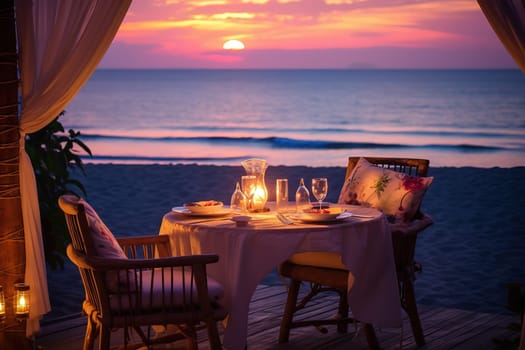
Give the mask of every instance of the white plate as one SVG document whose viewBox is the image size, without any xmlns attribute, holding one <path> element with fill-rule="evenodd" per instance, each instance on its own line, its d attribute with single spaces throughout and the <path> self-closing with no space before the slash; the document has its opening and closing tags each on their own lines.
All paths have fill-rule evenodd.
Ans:
<svg viewBox="0 0 525 350">
<path fill-rule="evenodd" d="M 205 200 L 201 201 L 197 201 L 186 203 L 183 206 L 187 209 L 193 213 L 198 214 L 207 214 L 219 212 L 223 211 L 223 202 L 214 200 Z"/>
<path fill-rule="evenodd" d="M 338 221 L 346 219 L 353 214 L 346 212 L 343 208 L 334 207 L 322 210 L 320 213 L 315 210 L 309 210 L 305 212 L 291 216 L 294 219 L 299 220 L 305 222 L 329 222 Z"/>
<path fill-rule="evenodd" d="M 224 216 L 230 214 L 231 214 L 232 210 L 228 207 L 224 207 L 224 206 L 218 210 L 210 212 L 206 212 L 200 213 L 193 212 L 188 209 L 184 207 L 174 207 L 173 206 L 172 211 L 179 214 L 187 216 L 202 217 L 215 217 Z"/>
</svg>

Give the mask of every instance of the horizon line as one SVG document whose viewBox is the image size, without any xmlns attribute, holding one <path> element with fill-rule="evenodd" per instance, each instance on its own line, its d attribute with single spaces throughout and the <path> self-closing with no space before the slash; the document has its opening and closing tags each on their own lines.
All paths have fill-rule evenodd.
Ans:
<svg viewBox="0 0 525 350">
<path fill-rule="evenodd" d="M 96 70 L 295 70 L 299 71 L 318 70 L 333 70 L 364 71 L 404 71 L 408 70 L 417 71 L 449 71 L 466 70 L 471 71 L 494 70 L 502 71 L 507 70 L 512 70 L 521 71 L 519 67 L 511 68 L 507 67 L 467 68 L 284 68 L 266 68 L 262 67 L 256 68 L 243 68 L 241 67 L 237 68 L 197 67 L 155 67 L 97 67 Z"/>
</svg>

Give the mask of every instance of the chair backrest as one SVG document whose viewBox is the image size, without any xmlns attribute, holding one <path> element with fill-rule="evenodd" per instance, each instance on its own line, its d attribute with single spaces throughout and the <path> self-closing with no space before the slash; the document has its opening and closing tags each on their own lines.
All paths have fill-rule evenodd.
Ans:
<svg viewBox="0 0 525 350">
<path fill-rule="evenodd" d="M 89 268 L 83 267 L 85 263 L 84 259 L 91 257 L 100 257 L 142 259 L 152 259 L 158 256 L 166 257 L 171 256 L 169 240 L 169 236 L 137 237 L 131 237 L 117 240 L 107 228 L 90 205 L 79 197 L 69 194 L 59 196 L 58 205 L 64 213 L 71 240 L 71 245 L 78 254 L 73 251 L 68 252 L 68 256 L 79 269 L 85 290 L 87 302 L 96 310 L 102 314 L 109 312 L 110 306 L 106 297 L 121 285 L 123 279 L 128 279 L 127 283 L 133 282 L 128 278 L 132 274 L 125 271 L 103 272 L 96 272 Z M 100 247 L 105 245 L 103 252 Z"/>
<path fill-rule="evenodd" d="M 80 203 L 80 199 L 74 195 L 67 194 L 59 197 L 58 203 L 65 216 L 66 222 L 73 246 L 76 250 L 80 251 L 87 255 L 95 255 L 95 249 L 91 240 L 86 240 L 85 237 L 89 237 L 89 226 L 85 212 L 84 206 Z"/>
<path fill-rule="evenodd" d="M 407 175 L 424 177 L 428 175 L 429 160 L 425 159 L 409 158 L 380 157 L 379 157 L 363 157 L 369 162 L 377 166 L 408 174 Z M 349 177 L 358 161 L 362 157 L 349 157 L 345 180 Z"/>
<path fill-rule="evenodd" d="M 96 250 L 93 242 L 90 238 L 90 228 L 84 206 L 80 201 L 80 198 L 74 195 L 68 194 L 59 197 L 58 203 L 60 208 L 64 213 L 66 222 L 71 240 L 71 247 L 87 256 L 96 256 Z M 109 310 L 109 304 L 100 296 L 107 293 L 103 279 L 92 271 L 81 267 L 80 261 L 74 260 L 72 261 L 78 268 L 84 286 L 86 305 L 90 305 L 92 310 L 97 310 L 103 314 L 103 310 Z"/>
<path fill-rule="evenodd" d="M 73 248 L 89 256 L 99 255 L 97 251 L 93 233 L 89 223 L 88 217 L 84 203 L 81 199 L 74 195 L 67 194 L 59 197 L 59 205 L 65 215 L 67 225 L 71 238 Z M 156 257 L 168 257 L 172 255 L 168 236 L 153 236 L 149 237 L 127 237 L 118 239 L 119 249 L 121 249 L 126 257 L 134 259 L 152 259 Z M 94 212 L 90 215 L 97 215 Z"/>
</svg>

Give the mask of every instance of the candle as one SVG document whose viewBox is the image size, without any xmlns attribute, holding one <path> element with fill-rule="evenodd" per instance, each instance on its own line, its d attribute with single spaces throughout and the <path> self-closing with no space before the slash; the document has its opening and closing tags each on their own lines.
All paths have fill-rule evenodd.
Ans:
<svg viewBox="0 0 525 350">
<path fill-rule="evenodd" d="M 253 205 L 255 210 L 259 210 L 264 209 L 264 206 L 266 202 L 266 196 L 265 192 L 263 188 L 259 186 L 257 186 L 254 191 L 253 194 Z"/>
</svg>

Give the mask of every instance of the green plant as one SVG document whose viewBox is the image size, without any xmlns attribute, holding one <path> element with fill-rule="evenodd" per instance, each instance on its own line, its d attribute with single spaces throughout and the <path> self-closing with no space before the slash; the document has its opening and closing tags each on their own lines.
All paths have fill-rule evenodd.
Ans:
<svg viewBox="0 0 525 350">
<path fill-rule="evenodd" d="M 60 115 L 44 128 L 34 133 L 26 135 L 25 148 L 31 160 L 35 174 L 37 184 L 44 246 L 46 261 L 54 270 L 58 266 L 63 267 L 66 246 L 70 240 L 63 214 L 58 206 L 58 199 L 60 195 L 67 193 L 73 193 L 77 195 L 79 190 L 85 195 L 86 191 L 82 183 L 74 177 L 72 173 L 79 174 L 73 170 L 78 169 L 85 175 L 83 163 L 79 153 L 83 151 L 91 156 L 91 151 L 80 139 L 80 133 L 71 129 L 66 133 L 63 126 L 58 120 L 66 112 L 62 111 Z"/>
</svg>

